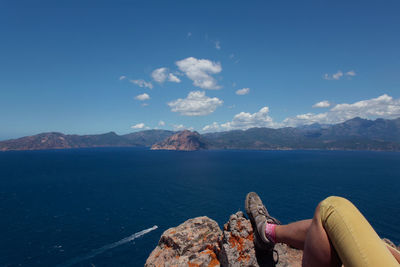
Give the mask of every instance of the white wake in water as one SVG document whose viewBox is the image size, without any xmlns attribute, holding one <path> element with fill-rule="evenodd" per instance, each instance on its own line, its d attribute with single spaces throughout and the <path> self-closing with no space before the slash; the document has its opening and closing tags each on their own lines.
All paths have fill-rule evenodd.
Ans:
<svg viewBox="0 0 400 267">
<path fill-rule="evenodd" d="M 61 267 L 64 267 L 71 266 L 78 263 L 94 257 L 106 251 L 132 241 L 135 239 L 140 237 L 152 231 L 157 229 L 158 227 L 159 226 L 155 225 L 153 227 L 143 230 L 132 235 L 122 239 L 118 241 L 104 246 L 100 248 L 94 250 L 87 254 L 73 259 L 63 264 L 57 266 Z"/>
</svg>

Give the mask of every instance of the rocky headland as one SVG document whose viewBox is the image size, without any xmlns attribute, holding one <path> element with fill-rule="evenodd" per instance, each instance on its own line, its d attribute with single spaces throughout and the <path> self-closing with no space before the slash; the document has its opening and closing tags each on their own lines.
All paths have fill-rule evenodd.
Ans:
<svg viewBox="0 0 400 267">
<path fill-rule="evenodd" d="M 184 130 L 173 135 L 167 138 L 163 141 L 155 144 L 150 148 L 153 150 L 170 150 L 189 151 L 193 151 L 207 148 L 207 146 L 202 140 L 200 135 L 197 131 L 192 132 L 188 130 Z"/>
<path fill-rule="evenodd" d="M 146 261 L 145 267 L 173 266 L 182 267 L 202 267 L 225 266 L 241 267 L 248 266 L 255 266 L 300 267 L 302 260 L 302 251 L 290 247 L 284 244 L 276 244 L 275 248 L 275 252 L 269 253 L 256 249 L 253 242 L 253 229 L 249 220 L 244 216 L 243 212 L 240 211 L 235 214 L 231 215 L 228 221 L 221 230 L 216 221 L 204 216 L 188 220 L 176 227 L 170 228 L 163 233 L 157 245 Z M 390 240 L 384 239 L 387 244 L 396 248 L 396 247 Z"/>
</svg>

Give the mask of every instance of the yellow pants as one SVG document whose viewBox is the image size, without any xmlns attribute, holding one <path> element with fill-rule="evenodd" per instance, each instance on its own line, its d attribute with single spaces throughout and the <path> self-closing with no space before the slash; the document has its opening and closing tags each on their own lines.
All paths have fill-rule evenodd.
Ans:
<svg viewBox="0 0 400 267">
<path fill-rule="evenodd" d="M 368 222 L 356 207 L 349 201 L 343 198 L 333 196 L 327 198 L 321 202 L 320 209 L 320 216 L 322 224 L 328 235 L 336 251 L 345 267 L 377 267 L 381 266 L 388 267 L 400 266 L 394 257 Z"/>
</svg>

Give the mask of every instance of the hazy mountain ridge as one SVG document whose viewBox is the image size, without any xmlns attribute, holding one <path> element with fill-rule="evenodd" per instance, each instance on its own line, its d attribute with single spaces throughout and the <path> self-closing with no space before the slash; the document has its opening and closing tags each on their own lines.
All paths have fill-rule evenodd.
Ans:
<svg viewBox="0 0 400 267">
<path fill-rule="evenodd" d="M 296 128 L 289 127 L 276 129 L 266 128 L 253 128 L 243 131 L 239 130 L 216 133 L 209 133 L 203 135 L 204 140 L 208 143 L 210 148 L 237 149 L 324 149 L 351 150 L 400 150 L 400 118 L 391 120 L 378 119 L 374 121 L 358 118 L 356 118 L 341 123 L 328 126 L 315 124 L 310 126 L 304 126 Z"/>
<path fill-rule="evenodd" d="M 0 151 L 15 150 L 31 150 L 54 149 L 80 148 L 97 147 L 148 147 L 157 142 L 161 141 L 175 133 L 175 132 L 163 130 L 147 130 L 145 131 L 137 132 L 125 135 L 118 135 L 113 132 L 95 135 L 68 135 L 56 132 L 42 133 L 36 135 L 13 139 L 0 142 Z"/>
<path fill-rule="evenodd" d="M 203 144 L 201 148 L 216 149 L 248 149 L 271 150 L 302 149 L 356 150 L 377 150 L 400 151 L 400 118 L 389 120 L 384 119 L 368 120 L 357 117 L 339 124 L 329 125 L 314 124 L 295 128 L 289 127 L 276 129 L 268 128 L 253 128 L 246 130 L 235 130 L 223 132 L 207 133 L 199 135 Z M 123 135 L 118 135 L 113 132 L 95 135 L 67 135 L 55 132 L 45 133 L 0 142 L 0 151 L 17 150 L 60 149 L 71 148 L 98 147 L 150 147 L 157 143 L 168 142 L 168 138 L 177 133 L 172 131 L 164 130 L 147 130 Z"/>
</svg>

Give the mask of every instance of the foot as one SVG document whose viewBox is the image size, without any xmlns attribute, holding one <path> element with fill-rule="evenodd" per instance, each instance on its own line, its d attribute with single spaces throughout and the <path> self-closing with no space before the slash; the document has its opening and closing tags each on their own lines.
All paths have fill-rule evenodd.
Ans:
<svg viewBox="0 0 400 267">
<path fill-rule="evenodd" d="M 245 207 L 247 214 L 252 224 L 254 231 L 254 242 L 256 246 L 260 249 L 265 250 L 272 250 L 275 244 L 273 241 L 268 239 L 265 234 L 265 229 L 266 223 L 275 224 L 282 224 L 278 220 L 269 215 L 269 214 L 258 195 L 254 192 L 251 192 L 246 195 Z"/>
</svg>

